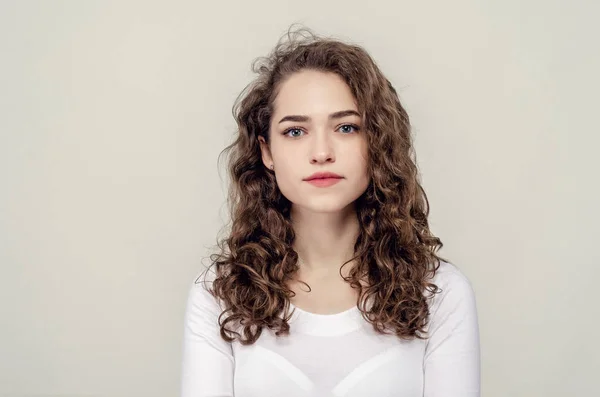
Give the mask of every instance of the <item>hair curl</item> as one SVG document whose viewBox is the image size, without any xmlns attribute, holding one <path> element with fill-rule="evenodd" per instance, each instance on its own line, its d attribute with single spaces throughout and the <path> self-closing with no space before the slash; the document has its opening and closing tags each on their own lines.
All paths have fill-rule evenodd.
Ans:
<svg viewBox="0 0 600 397">
<path fill-rule="evenodd" d="M 438 269 L 443 258 L 434 253 L 443 246 L 441 240 L 432 234 L 428 224 L 429 202 L 419 180 L 408 114 L 400 103 L 396 91 L 366 51 L 359 46 L 318 36 L 307 28 L 289 29 L 268 56 L 256 59 L 251 68 L 259 76 L 241 92 L 232 110 L 238 127 L 236 140 L 222 151 L 229 153 L 230 190 L 228 198 L 231 227 L 228 236 L 216 242 L 221 252 L 210 255 L 211 263 L 216 266 L 216 277 L 212 284 L 211 294 L 225 304 L 219 319 L 221 338 L 230 342 L 238 338 L 243 345 L 255 343 L 265 327 L 280 335 L 289 335 L 290 299 L 295 294 L 286 285 L 299 268 L 297 262 L 298 256 L 292 247 L 295 236 L 289 215 L 291 204 L 279 191 L 273 172 L 267 169 L 262 162 L 258 136 L 263 136 L 268 143 L 269 129 L 274 99 L 283 81 L 292 74 L 304 69 L 332 72 L 342 77 L 351 89 L 364 120 L 369 149 L 368 171 L 372 179 L 367 189 L 355 202 L 360 230 L 354 246 L 355 258 L 356 264 L 344 279 L 360 292 L 358 306 L 364 318 L 380 333 L 393 333 L 403 339 L 424 338 L 429 312 L 425 289 L 434 294 L 441 290 L 429 281 Z M 373 303 L 368 309 L 364 303 L 368 301 Z M 359 280 L 367 280 L 364 286 Z"/>
</svg>

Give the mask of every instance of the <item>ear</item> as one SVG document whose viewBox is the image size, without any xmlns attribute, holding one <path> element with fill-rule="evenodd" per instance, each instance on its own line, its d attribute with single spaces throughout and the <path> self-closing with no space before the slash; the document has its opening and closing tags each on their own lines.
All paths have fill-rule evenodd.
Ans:
<svg viewBox="0 0 600 397">
<path fill-rule="evenodd" d="M 261 154 L 263 163 L 268 169 L 273 163 L 270 148 L 265 139 L 263 136 L 259 136 L 258 138 L 260 146 Z"/>
</svg>

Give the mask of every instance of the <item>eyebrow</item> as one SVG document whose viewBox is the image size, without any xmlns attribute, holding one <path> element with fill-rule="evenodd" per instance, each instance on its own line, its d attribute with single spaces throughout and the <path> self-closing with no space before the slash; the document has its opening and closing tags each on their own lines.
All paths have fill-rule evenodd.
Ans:
<svg viewBox="0 0 600 397">
<path fill-rule="evenodd" d="M 357 111 L 353 110 L 345 110 L 341 111 L 335 112 L 329 115 L 329 120 L 337 119 L 353 115 L 360 117 L 360 115 Z M 279 122 L 280 123 L 287 121 L 300 122 L 307 122 L 311 120 L 310 116 L 300 115 L 289 115 L 282 118 Z"/>
</svg>

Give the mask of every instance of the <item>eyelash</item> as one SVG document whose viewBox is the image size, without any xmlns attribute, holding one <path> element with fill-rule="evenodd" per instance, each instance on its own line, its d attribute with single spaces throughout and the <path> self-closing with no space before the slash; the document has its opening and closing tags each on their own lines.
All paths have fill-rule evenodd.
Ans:
<svg viewBox="0 0 600 397">
<path fill-rule="evenodd" d="M 355 133 L 360 131 L 360 127 L 359 127 L 356 125 L 351 123 L 347 123 L 340 126 L 338 129 L 343 127 L 348 126 L 353 127 L 355 131 L 353 132 Z M 282 135 L 288 135 L 289 132 L 294 130 L 298 130 L 303 131 L 301 127 L 297 126 L 293 127 L 291 127 L 282 132 Z M 300 138 L 298 137 L 291 137 L 292 139 L 296 138 Z M 347 133 L 343 135 L 348 135 L 351 133 Z"/>
</svg>

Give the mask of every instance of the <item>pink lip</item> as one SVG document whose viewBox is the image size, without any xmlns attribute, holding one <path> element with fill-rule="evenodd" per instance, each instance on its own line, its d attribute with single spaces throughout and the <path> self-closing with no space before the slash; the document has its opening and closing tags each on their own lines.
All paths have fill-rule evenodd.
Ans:
<svg viewBox="0 0 600 397">
<path fill-rule="evenodd" d="M 343 177 L 335 173 L 327 171 L 322 171 L 320 172 L 316 172 L 310 176 L 306 178 L 303 179 L 305 180 L 320 179 L 329 178 L 341 178 Z"/>
<path fill-rule="evenodd" d="M 308 183 L 310 183 L 315 186 L 320 187 L 327 187 L 335 184 L 339 182 L 342 178 L 317 178 L 319 179 L 315 179 L 307 180 Z"/>
</svg>

